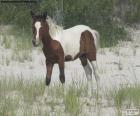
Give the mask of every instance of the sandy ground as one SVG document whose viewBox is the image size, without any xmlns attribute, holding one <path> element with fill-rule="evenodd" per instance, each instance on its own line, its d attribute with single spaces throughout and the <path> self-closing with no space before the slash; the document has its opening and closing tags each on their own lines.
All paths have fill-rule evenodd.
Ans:
<svg viewBox="0 0 140 116">
<path fill-rule="evenodd" d="M 103 92 L 107 91 L 108 89 L 112 89 L 121 87 L 126 86 L 132 86 L 136 84 L 140 83 L 140 30 L 134 30 L 130 28 L 129 29 L 130 33 L 132 40 L 133 41 L 125 42 L 120 42 L 117 46 L 109 48 L 100 49 L 97 55 L 97 61 L 99 70 L 100 80 L 100 90 Z M 45 80 L 46 71 L 45 62 L 45 58 L 41 50 L 36 49 L 36 48 L 32 50 L 31 54 L 28 55 L 31 57 L 32 61 L 25 61 L 21 63 L 17 61 L 10 60 L 10 61 L 7 66 L 5 58 L 6 59 L 10 59 L 13 53 L 10 49 L 5 49 L 5 48 L 1 46 L 0 49 L 0 75 L 1 79 L 4 77 L 11 77 L 11 76 L 19 78 L 19 77 L 27 79 L 43 79 Z M 79 60 L 76 60 L 76 61 L 65 63 L 65 69 L 66 81 L 65 86 L 66 86 L 73 83 L 73 81 L 77 84 L 82 82 L 87 83 L 86 77 L 83 69 L 81 64 Z M 115 116 L 115 108 L 111 107 L 107 106 L 109 107 L 102 107 L 101 116 Z M 53 71 L 51 85 L 60 83 L 59 78 L 59 72 L 58 65 L 55 65 Z M 96 90 L 96 83 L 94 78 L 93 79 L 94 87 Z M 88 116 L 93 116 L 93 112 L 89 112 Z M 91 106 L 91 110 L 93 111 L 92 108 Z"/>
</svg>

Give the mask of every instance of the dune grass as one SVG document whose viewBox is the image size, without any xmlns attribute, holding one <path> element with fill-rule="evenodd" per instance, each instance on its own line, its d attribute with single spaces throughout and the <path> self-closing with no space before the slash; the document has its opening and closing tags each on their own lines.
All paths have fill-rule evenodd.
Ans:
<svg viewBox="0 0 140 116">
<path fill-rule="evenodd" d="M 17 28 L 13 26 L 8 26 L 10 27 L 4 27 L 7 28 L 5 32 L 4 28 L 3 30 L 0 34 L 1 38 L 0 36 L 0 42 L 1 46 L 2 46 L 6 49 L 10 51 L 12 51 L 13 55 L 12 56 L 12 60 L 22 62 L 26 61 L 30 61 L 32 60 L 30 55 L 33 45 L 32 47 L 31 37 L 32 39 L 31 33 L 28 32 L 28 33 L 24 30 L 26 29 L 22 29 L 18 28 L 17 30 Z"/>
<path fill-rule="evenodd" d="M 6 77 L 2 77 L 2 78 L 0 81 L 0 115 L 5 116 L 17 116 L 23 114 L 27 116 L 33 116 L 36 114 L 43 116 L 49 115 L 49 114 L 54 112 L 57 116 L 57 114 L 67 113 L 75 115 L 77 114 L 78 115 L 80 107 L 77 94 L 77 91 L 70 87 L 68 91 L 69 92 L 64 93 L 64 89 L 62 87 L 54 86 L 50 87 L 49 92 L 49 93 L 46 98 L 47 100 L 48 101 L 43 101 L 45 100 L 44 97 L 45 87 L 44 80 L 25 80 L 22 78 Z M 63 110 L 64 112 L 59 111 L 54 107 L 62 106 L 64 103 Z M 49 112 L 48 110 L 48 106 L 51 110 Z M 62 98 L 62 102 L 61 100 Z"/>
<path fill-rule="evenodd" d="M 85 98 L 87 93 L 87 89 L 86 86 L 81 86 L 80 85 L 78 89 L 74 84 L 70 85 L 67 89 L 64 89 L 64 87 L 59 85 L 54 85 L 49 87 L 48 92 L 46 97 L 44 96 L 45 88 L 44 80 L 43 79 L 33 80 L 26 80 L 22 78 L 22 76 L 18 78 L 15 78 L 11 76 L 12 77 L 2 77 L 0 81 L 0 115 L 5 116 L 17 116 L 21 114 L 28 116 L 32 116 L 36 115 L 45 116 L 53 115 L 58 115 L 58 116 L 63 114 L 66 115 L 70 115 L 77 116 L 81 114 L 83 105 L 88 104 L 90 103 L 81 103 L 80 99 L 84 96 Z M 115 89 L 112 91 L 106 92 L 108 99 L 109 97 L 108 102 L 109 100 L 113 101 L 113 103 L 116 109 L 116 115 L 121 116 L 121 109 L 124 108 L 124 109 L 134 107 L 139 108 L 140 100 L 140 92 L 139 94 L 140 89 L 140 85 L 136 85 L 138 86 L 131 87 L 127 87 L 118 89 L 119 90 Z M 96 95 L 94 95 L 93 98 L 96 99 Z M 90 107 L 89 105 L 87 106 Z"/>
<path fill-rule="evenodd" d="M 139 93 L 140 89 L 140 85 L 137 85 L 133 87 L 122 88 L 117 91 L 114 95 L 114 100 L 116 105 L 120 106 L 124 105 L 131 106 L 131 104 L 135 104 L 133 105 L 138 106 L 140 105 L 140 91 Z"/>
<path fill-rule="evenodd" d="M 67 112 L 71 113 L 76 116 L 78 113 L 79 115 L 80 107 L 79 103 L 80 105 L 78 97 L 76 94 L 76 91 L 74 87 L 72 86 L 71 85 L 67 93 L 64 97 L 64 100 L 65 108 Z"/>
<path fill-rule="evenodd" d="M 139 110 L 140 104 L 140 91 L 139 93 L 140 89 L 140 85 L 134 85 L 136 86 L 127 87 L 116 89 L 115 89 L 108 94 L 108 96 L 112 99 L 113 99 L 115 107 L 116 107 L 117 112 L 116 112 L 118 116 L 121 116 L 122 114 L 122 110 L 126 109 L 127 108 L 138 108 Z"/>
</svg>

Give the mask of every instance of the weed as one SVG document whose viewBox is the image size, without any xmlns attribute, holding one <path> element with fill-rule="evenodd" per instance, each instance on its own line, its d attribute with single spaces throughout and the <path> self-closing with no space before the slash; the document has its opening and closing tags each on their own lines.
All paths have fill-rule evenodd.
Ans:
<svg viewBox="0 0 140 116">
<path fill-rule="evenodd" d="M 80 106 L 78 98 L 76 94 L 75 88 L 72 86 L 71 85 L 64 99 L 65 109 L 66 107 L 66 112 L 73 113 L 71 114 L 77 115 L 79 112 L 80 108 L 79 104 Z"/>
</svg>

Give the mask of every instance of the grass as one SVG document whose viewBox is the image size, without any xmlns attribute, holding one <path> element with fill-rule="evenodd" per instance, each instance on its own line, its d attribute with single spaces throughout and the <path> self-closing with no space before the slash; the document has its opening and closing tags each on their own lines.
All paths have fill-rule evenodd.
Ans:
<svg viewBox="0 0 140 116">
<path fill-rule="evenodd" d="M 11 79 L 4 79 L 0 81 L 0 90 L 3 95 L 5 95 L 5 92 L 8 93 L 12 91 L 19 91 L 17 92 L 23 93 L 23 98 L 24 96 L 25 101 L 29 102 L 36 98 L 36 96 L 42 95 L 44 91 L 44 83 L 39 81 L 40 82 L 30 81 L 24 81 L 22 78 L 14 79 L 14 77 L 9 78 Z M 5 76 L 4 78 L 6 78 Z"/>
<path fill-rule="evenodd" d="M 4 99 L 0 98 L 4 101 L 1 101 L 3 105 L 1 105 L 0 110 L 0 115 L 3 116 L 14 116 L 15 114 L 15 109 L 17 109 L 19 104 L 18 105 L 18 100 L 14 100 L 14 104 L 13 101 L 12 102 L 10 98 L 2 98 Z"/>
<path fill-rule="evenodd" d="M 13 53 L 12 60 L 19 61 L 19 62 L 30 61 L 32 60 L 30 54 L 32 49 L 32 45 L 31 38 L 30 34 L 26 33 L 26 31 L 24 30 L 18 29 L 18 30 L 17 32 L 17 28 L 16 28 L 12 26 L 12 29 L 10 26 L 5 33 L 4 30 L 1 35 L 0 42 L 1 40 L 1 46 L 2 46 L 8 50 L 11 50 Z M 6 63 L 7 65 L 9 64 L 8 59 L 7 57 Z"/>
<path fill-rule="evenodd" d="M 21 29 L 14 26 L 4 27 L 3 25 L 3 29 L 0 35 L 1 35 L 0 42 L 1 40 L 1 43 L 6 49 L 17 48 L 20 50 L 28 50 L 32 48 L 31 37 L 32 39 L 31 33 L 25 31 L 25 29 Z M 5 29 L 6 27 L 6 31 Z"/>
<path fill-rule="evenodd" d="M 0 84 L 0 115 L 5 116 L 16 116 L 20 115 L 31 116 L 38 115 L 43 116 L 47 116 L 51 115 L 50 113 L 58 115 L 58 116 L 63 114 L 66 115 L 70 115 L 77 116 L 81 113 L 83 104 L 84 106 L 88 104 L 84 100 L 81 104 L 79 98 L 81 98 L 87 94 L 87 91 L 86 86 L 81 85 L 81 87 L 77 88 L 74 84 L 65 89 L 63 86 L 58 85 L 54 85 L 49 87 L 48 92 L 49 92 L 45 98 L 44 96 L 45 88 L 45 84 L 43 79 L 33 80 L 28 80 L 22 79 L 22 75 L 18 78 L 13 77 L 15 76 L 5 77 L 1 77 Z M 89 103 L 87 107 L 90 107 Z"/>
<path fill-rule="evenodd" d="M 10 49 L 11 47 L 11 40 L 8 36 L 4 35 L 3 38 L 3 42 L 4 46 L 6 49 Z"/>
<path fill-rule="evenodd" d="M 72 86 L 71 86 L 68 91 L 64 98 L 64 102 L 66 110 L 66 112 L 72 113 L 72 114 L 76 116 L 78 113 L 79 115 L 80 108 L 80 104 L 78 98 L 76 94 L 76 91 L 74 87 Z"/>
<path fill-rule="evenodd" d="M 31 61 L 32 59 L 30 55 L 31 55 L 30 52 L 31 54 L 31 50 L 25 50 L 27 51 L 23 50 L 21 51 L 17 49 L 16 50 L 15 48 L 14 53 L 12 56 L 12 60 L 22 62 L 27 61 Z"/>
<path fill-rule="evenodd" d="M 30 107 L 33 111 L 33 106 L 31 106 L 35 103 L 33 102 L 37 102 L 37 97 L 42 96 L 43 96 L 44 92 L 44 87 L 45 89 L 44 82 L 40 81 L 35 81 L 23 80 L 22 78 L 16 79 L 13 77 L 8 78 L 6 77 L 1 77 L 3 78 L 0 82 L 0 115 L 3 116 L 15 116 L 18 109 L 23 111 L 23 113 L 27 116 L 32 116 L 28 114 L 32 111 L 29 111 Z M 28 106 L 29 108 L 29 109 L 27 108 Z M 39 109 L 38 109 L 39 111 L 41 110 Z"/>
<path fill-rule="evenodd" d="M 36 115 L 45 116 L 49 116 L 51 112 L 57 115 L 66 114 L 77 116 L 81 114 L 83 106 L 87 105 L 87 107 L 91 108 L 90 103 L 88 103 L 84 101 L 82 103 L 81 99 L 83 96 L 88 98 L 88 96 L 86 96 L 87 92 L 87 89 L 85 85 L 84 87 L 82 83 L 78 89 L 75 84 L 75 83 L 71 85 L 66 89 L 65 90 L 63 86 L 57 85 L 50 86 L 48 90 L 49 92 L 46 97 L 46 99 L 44 99 L 45 84 L 43 79 L 33 80 L 27 80 L 23 79 L 22 75 L 18 78 L 14 78 L 14 76 L 8 77 L 1 77 L 0 84 L 0 115 L 5 116 L 13 116 L 21 115 L 18 113 L 20 113 L 26 116 L 32 116 Z M 138 86 L 130 87 L 126 87 L 118 89 L 113 89 L 113 91 L 109 91 L 109 93 L 106 92 L 108 99 L 109 97 L 108 101 L 114 101 L 114 105 L 117 110 L 116 115 L 121 116 L 121 109 L 124 108 L 131 108 L 132 105 L 136 107 L 139 107 L 140 101 L 140 92 L 139 94 L 140 89 L 140 85 L 136 85 Z M 96 99 L 96 97 L 94 94 L 94 99 Z M 90 102 L 90 97 L 89 100 Z"/>
<path fill-rule="evenodd" d="M 47 110 L 49 106 L 52 110 L 54 112 L 59 115 L 63 113 L 63 111 L 71 114 L 78 114 L 80 109 L 77 93 L 77 91 L 70 87 L 67 93 L 65 95 L 63 88 L 57 86 L 53 86 L 49 89 L 49 93 L 47 97 L 48 98 L 52 98 L 52 101 L 51 99 L 47 99 L 50 101 L 42 101 L 44 98 L 44 93 L 45 87 L 44 80 L 39 80 L 35 81 L 31 80 L 24 80 L 21 75 L 18 79 L 11 76 L 12 77 L 1 77 L 0 84 L 0 115 L 5 116 L 13 116 L 20 115 L 16 112 L 22 112 L 24 115 L 29 116 L 33 116 L 36 114 L 43 116 L 49 115 L 47 114 L 51 112 L 48 112 Z M 64 110 L 59 111 L 55 109 L 57 105 L 58 106 L 62 107 L 62 103 L 59 102 L 60 99 L 63 99 L 63 103 L 65 107 L 64 108 L 63 106 Z"/>
<path fill-rule="evenodd" d="M 140 106 L 140 91 L 139 93 L 140 89 L 140 85 L 138 85 L 131 87 L 120 88 L 118 89 L 119 90 L 115 89 L 112 91 L 111 92 L 109 95 L 113 100 L 114 102 L 114 104 L 117 110 L 117 115 L 120 115 L 118 116 L 122 115 L 121 113 L 121 109 L 129 108 L 134 107 L 139 108 Z"/>
</svg>

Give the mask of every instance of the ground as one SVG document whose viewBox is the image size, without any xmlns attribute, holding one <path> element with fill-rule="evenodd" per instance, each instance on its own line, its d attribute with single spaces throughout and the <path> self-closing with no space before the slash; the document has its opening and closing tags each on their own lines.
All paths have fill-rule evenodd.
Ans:
<svg viewBox="0 0 140 116">
<path fill-rule="evenodd" d="M 108 97 L 108 92 L 120 89 L 120 88 L 133 87 L 140 84 L 140 38 L 139 40 L 140 34 L 140 29 L 127 28 L 127 32 L 128 31 L 132 40 L 130 41 L 120 41 L 118 45 L 108 48 L 102 48 L 98 51 L 97 58 L 97 62 L 99 71 L 100 79 L 100 91 L 97 99 L 96 92 L 96 83 L 93 77 L 93 93 L 92 97 L 87 97 L 87 82 L 85 74 L 81 64 L 79 60 L 71 62 L 65 63 L 65 67 L 66 81 L 65 85 L 62 87 L 59 80 L 59 72 L 58 65 L 54 66 L 51 84 L 49 88 L 51 90 L 46 94 L 48 95 L 44 94 L 46 69 L 45 64 L 45 58 L 40 48 L 33 48 L 27 52 L 22 50 L 22 56 L 20 56 L 19 52 L 16 52 L 11 48 L 15 45 L 11 42 L 15 40 L 13 35 L 8 35 L 8 39 L 10 39 L 10 48 L 5 46 L 9 44 L 4 43 L 4 38 L 3 34 L 0 34 L 0 78 L 1 82 L 5 83 L 9 80 L 14 80 L 15 88 L 9 82 L 9 87 L 13 87 L 14 89 L 8 89 L 1 85 L 0 93 L 5 97 L 10 100 L 11 106 L 15 106 L 14 113 L 14 115 L 21 116 L 26 115 L 26 112 L 28 116 L 34 115 L 38 116 L 41 113 L 42 116 L 48 115 L 52 116 L 56 116 L 60 115 L 61 116 L 65 115 L 72 116 L 70 115 L 95 116 L 99 115 L 102 116 L 117 116 L 118 109 L 113 98 L 109 93 Z M 34 100 L 33 95 L 26 94 L 29 96 L 24 96 L 23 91 L 24 85 L 21 86 L 22 91 L 16 87 L 20 88 L 17 84 L 21 80 L 31 84 L 27 85 L 31 88 L 32 83 L 37 90 L 36 83 L 39 82 L 43 85 L 37 86 L 41 92 L 39 96 L 38 92 Z M 9 105 L 9 112 L 8 116 L 11 116 L 11 108 Z M 18 108 L 14 105 L 15 101 L 18 101 Z M 8 102 L 4 102 L 5 105 L 0 104 L 0 107 L 4 107 Z M 25 98 L 29 99 L 32 103 L 26 102 Z M 4 110 L 0 110 L 0 114 L 4 114 Z M 121 108 L 125 110 L 126 106 L 123 106 Z M 33 89 L 33 94 L 37 91 Z M 31 101 L 29 98 L 27 97 L 31 97 Z M 58 93 L 56 92 L 59 88 Z M 3 102 L 3 97 L 1 99 Z M 136 105 L 132 107 L 137 107 Z M 17 53 L 19 54 L 17 57 Z M 72 107 L 77 106 L 74 108 Z"/>
</svg>

